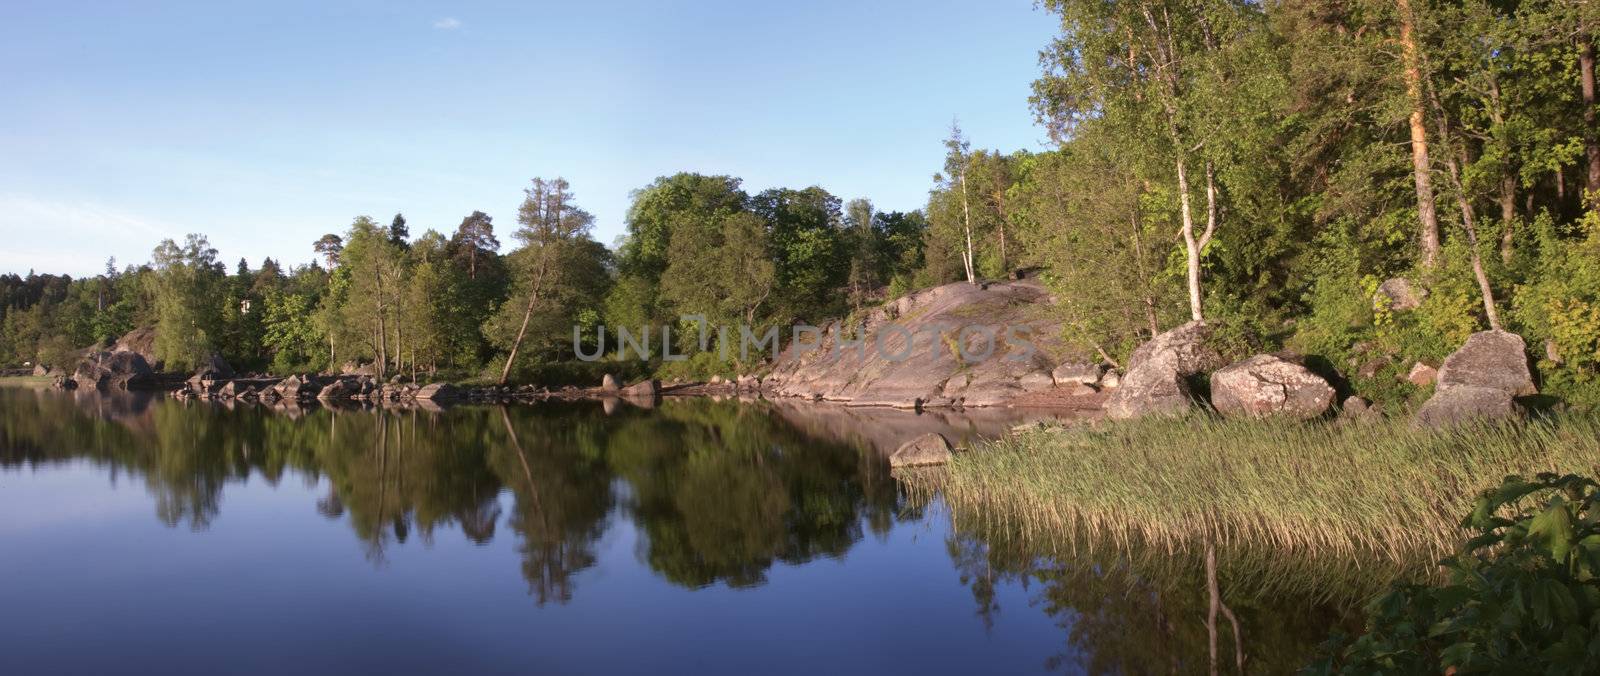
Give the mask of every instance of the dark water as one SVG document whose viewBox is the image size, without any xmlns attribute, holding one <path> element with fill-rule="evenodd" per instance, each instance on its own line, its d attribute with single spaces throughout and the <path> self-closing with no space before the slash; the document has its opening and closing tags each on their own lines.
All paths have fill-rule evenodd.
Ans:
<svg viewBox="0 0 1600 676">
<path fill-rule="evenodd" d="M 0 388 L 0 674 L 143 672 L 182 673 L 516 672 L 521 673 L 1190 673 L 1206 669 L 1205 592 L 1192 565 L 1146 574 L 1111 559 L 1047 557 L 1013 542 L 1003 527 L 958 531 L 940 501 L 908 493 L 889 473 L 881 449 L 901 437 L 935 427 L 955 436 L 990 434 L 1011 422 L 722 401 L 669 401 L 652 410 L 599 403 L 455 408 L 446 411 L 294 410 Z M 1231 601 L 1243 622 L 1249 672 L 1275 674 L 1300 663 L 1337 617 L 1314 601 L 1247 593 Z M 1234 665 L 1232 633 L 1224 635 L 1223 665 Z"/>
</svg>

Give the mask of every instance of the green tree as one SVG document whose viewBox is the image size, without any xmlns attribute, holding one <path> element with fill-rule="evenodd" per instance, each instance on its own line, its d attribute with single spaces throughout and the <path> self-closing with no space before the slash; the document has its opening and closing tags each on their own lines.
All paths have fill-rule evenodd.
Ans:
<svg viewBox="0 0 1600 676">
<path fill-rule="evenodd" d="M 216 306 L 220 297 L 216 292 L 223 280 L 224 273 L 216 251 L 203 235 L 191 234 L 180 244 L 170 239 L 164 240 L 156 247 L 152 255 L 153 273 L 147 281 L 155 302 L 156 326 L 155 355 L 170 369 L 176 370 L 196 367 L 214 353 L 221 310 Z"/>
<path fill-rule="evenodd" d="M 506 383 L 529 332 L 530 323 L 537 312 L 550 316 L 563 315 L 558 310 L 570 306 L 562 301 L 572 298 L 586 252 L 590 261 L 596 252 L 587 235 L 593 224 L 593 216 L 575 205 L 567 180 L 558 177 L 552 180 L 534 178 L 519 209 L 519 228 L 514 235 L 523 245 L 514 255 L 515 282 L 512 296 L 498 313 L 502 315 L 521 313 L 514 337 L 509 341 L 507 357 L 499 377 L 499 383 Z"/>
</svg>

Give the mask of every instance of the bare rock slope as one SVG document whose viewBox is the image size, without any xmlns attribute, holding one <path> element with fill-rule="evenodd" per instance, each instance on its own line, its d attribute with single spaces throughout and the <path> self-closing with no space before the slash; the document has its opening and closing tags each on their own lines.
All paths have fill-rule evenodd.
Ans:
<svg viewBox="0 0 1600 676">
<path fill-rule="evenodd" d="M 1060 339 L 1062 328 L 1049 312 L 1050 294 L 1033 279 L 976 285 L 955 283 L 915 292 L 874 310 L 854 326 L 838 322 L 827 328 L 814 350 L 798 343 L 787 346 L 765 383 L 774 394 L 863 405 L 910 407 L 977 407 L 1002 405 L 1046 383 L 1056 386 L 1052 374 L 1064 354 Z"/>
</svg>

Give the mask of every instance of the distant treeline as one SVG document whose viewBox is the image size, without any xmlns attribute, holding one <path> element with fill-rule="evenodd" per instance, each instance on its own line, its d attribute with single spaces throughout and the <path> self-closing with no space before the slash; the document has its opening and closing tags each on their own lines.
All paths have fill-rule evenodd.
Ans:
<svg viewBox="0 0 1600 676">
<path fill-rule="evenodd" d="M 412 240 L 402 218 L 387 227 L 365 218 L 319 242 L 320 266 L 224 273 L 203 239 L 161 246 L 151 264 L 85 280 L 9 279 L 3 347 L 13 362 L 59 354 L 147 321 L 162 327 L 163 352 L 176 363 L 211 348 L 242 364 L 296 369 L 375 359 L 389 369 L 452 368 L 489 376 L 536 377 L 571 358 L 571 326 L 672 324 L 682 312 L 759 326 L 832 319 L 910 289 L 1038 267 L 1061 301 L 1053 306 L 1084 355 L 1122 360 L 1140 340 L 1194 318 L 1216 322 L 1240 352 L 1288 348 L 1327 359 L 1366 397 L 1394 400 L 1419 394 L 1398 376 L 1418 360 L 1436 362 L 1475 331 L 1499 326 L 1528 338 L 1545 390 L 1577 403 L 1600 404 L 1600 214 L 1600 126 L 1596 123 L 1594 48 L 1600 5 L 1560 1 L 1310 0 L 1302 2 L 1048 1 L 1061 33 L 1044 51 L 1030 106 L 1057 146 L 1044 152 L 975 150 L 954 126 L 924 210 L 880 213 L 863 199 L 845 203 L 819 187 L 746 193 L 736 177 L 678 173 L 636 192 L 623 241 L 613 251 L 588 239 L 589 221 L 563 181 L 535 181 L 518 216 L 517 245 L 502 257 L 489 216 L 474 212 L 451 235 L 430 232 Z M 1410 279 L 1415 298 L 1395 300 L 1375 293 L 1383 280 Z M 704 358 L 666 367 L 699 373 L 740 370 Z"/>
</svg>

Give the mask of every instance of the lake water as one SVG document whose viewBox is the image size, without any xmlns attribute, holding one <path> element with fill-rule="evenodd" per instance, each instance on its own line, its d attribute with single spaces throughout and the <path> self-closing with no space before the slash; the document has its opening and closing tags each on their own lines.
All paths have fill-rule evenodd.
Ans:
<svg viewBox="0 0 1600 676">
<path fill-rule="evenodd" d="M 939 500 L 908 492 L 891 476 L 883 455 L 901 438 L 932 429 L 957 437 L 999 433 L 1013 422 L 1009 414 L 970 418 L 739 401 L 669 400 L 651 409 L 613 402 L 457 407 L 442 411 L 291 409 L 176 401 L 169 398 L 0 388 L 0 674 L 143 672 L 172 673 L 922 673 L 1192 673 L 1206 669 L 1205 595 L 1192 566 L 1157 575 L 1101 558 L 1046 557 L 1012 542 L 1002 525 L 962 531 Z M 1302 663 L 1329 627 L 1350 617 L 1314 599 L 1246 593 L 1231 601 L 1243 624 L 1249 672 L 1274 673 Z M 1234 664 L 1231 634 L 1225 634 L 1223 665 Z"/>
</svg>

